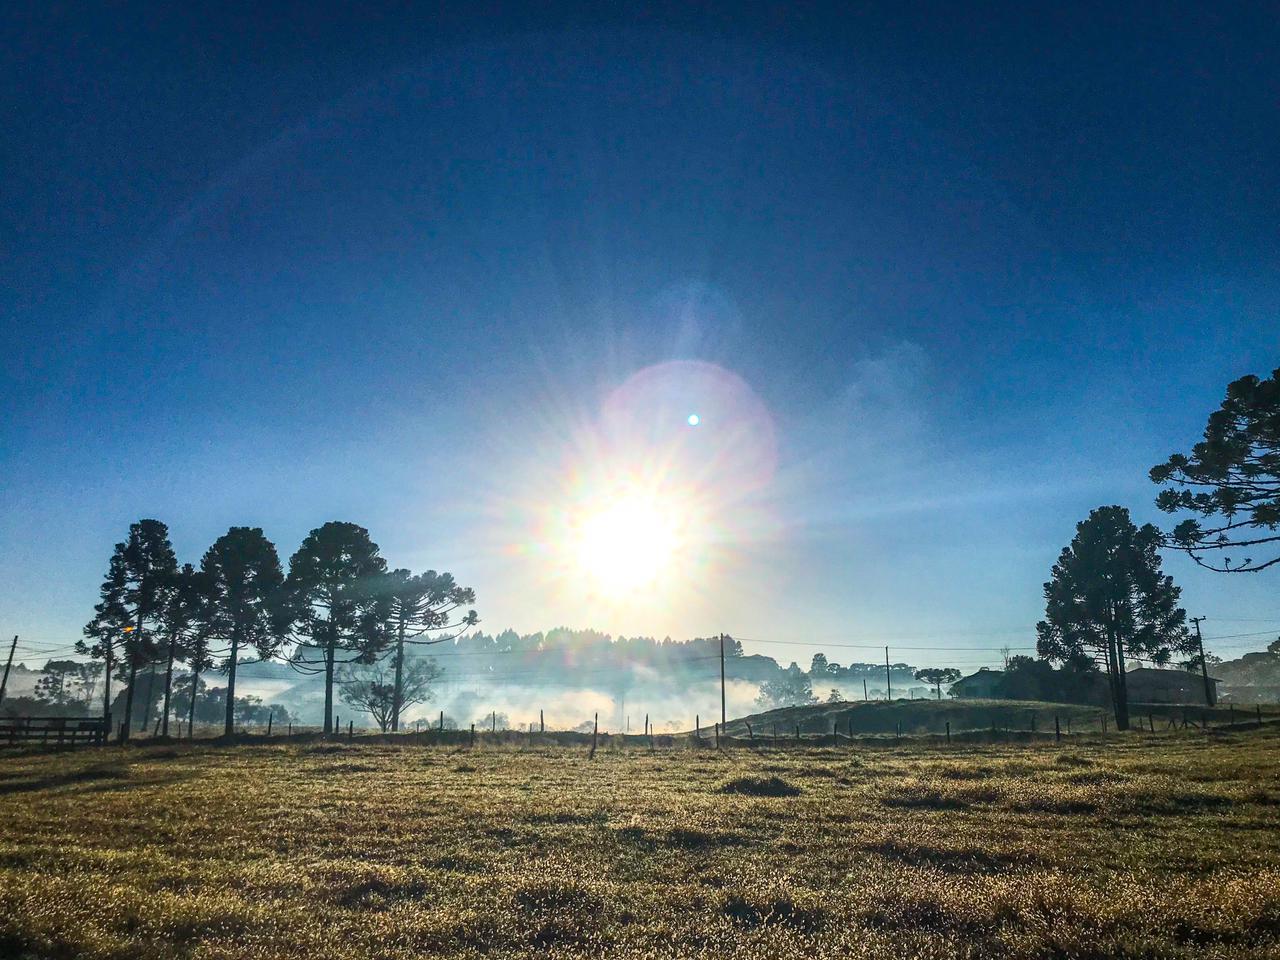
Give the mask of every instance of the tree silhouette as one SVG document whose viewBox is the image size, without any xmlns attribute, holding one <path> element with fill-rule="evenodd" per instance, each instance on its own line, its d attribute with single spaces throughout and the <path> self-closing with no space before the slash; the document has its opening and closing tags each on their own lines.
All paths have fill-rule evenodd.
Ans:
<svg viewBox="0 0 1280 960">
<path fill-rule="evenodd" d="M 290 662 L 299 670 L 310 673 L 323 672 L 325 677 L 324 734 L 332 733 L 334 676 L 340 650 L 351 654 L 341 663 L 372 663 L 387 646 L 391 602 L 384 587 L 386 564 L 365 528 L 346 522 L 329 522 L 311 532 L 291 559 L 286 589 L 291 616 L 296 620 L 295 632 L 307 641 L 296 648 Z"/>
<path fill-rule="evenodd" d="M 199 692 L 203 687 L 201 673 L 212 668 L 214 664 L 210 644 L 217 621 L 213 614 L 214 583 L 211 576 L 202 569 L 197 575 L 196 585 L 200 592 L 198 598 L 199 607 L 189 633 L 186 659 L 190 670 L 188 698 L 185 704 L 176 704 L 177 713 L 187 712 L 187 735 L 189 739 L 193 737 L 194 722 L 196 718 L 196 705 Z M 181 700 L 181 694 L 176 694 L 177 699 Z"/>
<path fill-rule="evenodd" d="M 154 631 L 161 621 L 177 568 L 177 564 L 165 523 L 152 519 L 143 519 L 131 525 L 127 540 L 116 545 L 101 591 L 101 602 L 95 606 L 95 616 L 84 629 L 85 636 L 93 643 L 77 642 L 77 651 L 105 660 L 108 674 L 104 699 L 104 718 L 110 719 L 110 672 L 113 665 L 120 664 L 126 672 L 127 684 L 122 739 L 127 740 L 131 731 L 134 695 L 139 667 L 155 661 Z"/>
<path fill-rule="evenodd" d="M 1221 517 L 1223 522 L 1205 528 L 1198 519 L 1187 519 L 1176 525 L 1166 539 L 1167 545 L 1186 551 L 1199 565 L 1220 572 L 1257 572 L 1280 562 L 1280 554 L 1263 560 L 1252 559 L 1258 548 L 1275 550 L 1280 542 L 1280 368 L 1266 381 L 1250 375 L 1231 382 L 1221 407 L 1210 415 L 1202 441 L 1194 446 L 1190 455 L 1176 454 L 1150 471 L 1151 480 L 1159 484 L 1169 483 L 1181 488 L 1163 490 L 1156 499 L 1157 507 L 1166 512 L 1191 511 L 1205 517 Z M 1230 556 L 1217 563 L 1204 559 L 1203 551 L 1244 550 L 1246 557 L 1234 565 Z"/>
<path fill-rule="evenodd" d="M 171 703 L 174 662 L 182 660 L 189 660 L 194 652 L 195 637 L 207 631 L 207 620 L 210 578 L 207 574 L 195 570 L 191 564 L 184 564 L 180 571 L 173 575 L 172 585 L 161 620 L 161 638 L 164 644 L 166 663 L 161 720 L 161 733 L 167 737 Z M 207 641 L 204 650 L 207 656 Z"/>
<path fill-rule="evenodd" d="M 367 665 L 349 665 L 339 673 L 340 697 L 344 702 L 370 714 L 384 733 L 391 727 L 396 711 L 428 701 L 431 696 L 431 685 L 444 673 L 433 660 L 419 658 L 410 661 L 393 674 L 389 673 L 383 662 Z"/>
<path fill-rule="evenodd" d="M 46 662 L 35 685 L 34 694 L 35 698 L 58 707 L 67 707 L 71 705 L 84 703 L 83 691 L 89 676 L 88 671 L 91 665 L 74 660 L 51 660 Z"/>
<path fill-rule="evenodd" d="M 429 571 L 416 576 L 403 568 L 390 571 L 382 581 L 382 589 L 389 604 L 389 628 L 396 641 L 393 657 L 393 690 L 390 729 L 398 732 L 400 714 L 408 702 L 405 698 L 406 687 L 404 677 L 406 644 L 433 644 L 455 639 L 461 631 L 477 624 L 478 618 L 474 609 L 458 615 L 464 606 L 475 602 L 474 590 L 458 586 L 451 574 Z"/>
<path fill-rule="evenodd" d="M 76 652 L 103 661 L 103 720 L 111 728 L 111 679 L 121 657 L 129 615 L 124 606 L 124 597 L 126 582 L 122 545 L 118 545 L 109 562 L 109 569 L 100 591 L 101 600 L 94 607 L 95 615 L 83 629 L 84 638 L 76 643 Z"/>
<path fill-rule="evenodd" d="M 794 662 L 790 667 L 780 673 L 777 678 L 766 681 L 760 685 L 756 703 L 763 709 L 772 709 L 786 706 L 809 705 L 817 702 L 817 697 L 813 694 L 810 679 Z"/>
<path fill-rule="evenodd" d="M 1122 506 L 1098 507 L 1080 524 L 1070 545 L 1063 550 L 1044 589 L 1047 617 L 1037 625 L 1039 655 L 1049 660 L 1079 666 L 1089 659 L 1101 659 L 1107 670 L 1118 729 L 1125 730 L 1129 726 L 1125 657 L 1148 659 L 1161 664 L 1168 663 L 1173 651 L 1190 653 L 1195 644 L 1185 628 L 1186 611 L 1176 605 L 1181 592 L 1169 576 L 1162 574 L 1158 549 L 1161 544 L 1161 533 L 1150 523 L 1138 529 Z"/>
<path fill-rule="evenodd" d="M 962 673 L 956 668 L 927 668 L 914 671 L 915 679 L 934 685 L 937 693 L 937 700 L 941 698 L 940 686 L 944 683 L 950 684 L 960 679 Z"/>
<path fill-rule="evenodd" d="M 231 736 L 234 731 L 235 682 L 239 654 L 246 647 L 254 647 L 262 659 L 270 658 L 278 649 L 287 633 L 288 615 L 282 592 L 284 578 L 276 548 L 265 536 L 260 528 L 232 527 L 208 549 L 201 561 L 201 570 L 205 577 L 206 605 L 202 614 L 209 636 L 229 643 L 227 666 L 228 681 L 223 736 Z"/>
</svg>

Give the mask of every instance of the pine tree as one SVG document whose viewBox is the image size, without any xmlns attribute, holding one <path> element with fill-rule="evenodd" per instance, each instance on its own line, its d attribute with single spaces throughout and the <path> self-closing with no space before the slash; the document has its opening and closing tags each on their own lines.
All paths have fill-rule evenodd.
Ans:
<svg viewBox="0 0 1280 960">
<path fill-rule="evenodd" d="M 127 540 L 116 545 L 101 591 L 101 602 L 95 606 L 95 616 L 83 630 L 89 642 L 79 641 L 77 650 L 104 660 L 107 674 L 104 693 L 104 717 L 110 723 L 110 674 L 113 667 L 124 672 L 128 681 L 121 739 L 127 740 L 131 731 L 134 696 L 139 668 L 155 661 L 155 633 L 160 624 L 178 565 L 164 523 L 153 519 L 143 519 L 131 525 Z"/>
<path fill-rule="evenodd" d="M 285 591 L 296 634 L 306 640 L 295 649 L 290 661 L 299 671 L 325 674 L 324 733 L 332 733 L 335 665 L 374 662 L 387 646 L 391 602 L 385 586 L 386 564 L 366 529 L 352 523 L 331 521 L 311 532 L 291 559 Z"/>
<path fill-rule="evenodd" d="M 451 574 L 431 571 L 415 576 L 405 569 L 396 569 L 387 574 L 383 582 L 385 594 L 390 603 L 388 627 L 396 642 L 393 657 L 394 674 L 390 714 L 390 729 L 398 732 L 400 715 L 406 703 L 405 690 L 405 644 L 432 644 L 454 639 L 458 632 L 479 623 L 475 610 L 460 613 L 464 606 L 475 602 L 474 590 L 458 586 Z"/>
<path fill-rule="evenodd" d="M 1169 514 L 1188 510 L 1204 517 L 1221 517 L 1221 522 L 1205 527 L 1199 520 L 1189 519 L 1177 524 L 1168 538 L 1169 545 L 1185 551 L 1201 566 L 1221 572 L 1256 572 L 1280 563 L 1280 553 L 1266 558 L 1265 552 L 1280 547 L 1280 368 L 1266 381 L 1250 375 L 1231 382 L 1221 407 L 1210 415 L 1202 442 L 1195 444 L 1190 455 L 1176 454 L 1149 472 L 1152 481 L 1177 487 L 1160 492 L 1156 504 Z M 1207 551 L 1237 550 L 1246 554 L 1242 560 L 1224 556 L 1220 563 L 1204 559 Z"/>
<path fill-rule="evenodd" d="M 223 734 L 230 737 L 234 731 L 235 682 L 239 655 L 247 647 L 254 647 L 262 659 L 267 659 L 277 652 L 286 635 L 288 619 L 282 589 L 284 577 L 276 548 L 260 528 L 232 527 L 207 550 L 200 563 L 205 579 L 206 600 L 203 614 L 208 635 L 230 644 L 226 666 L 228 678 Z M 196 688 L 193 677 L 193 702 Z"/>
<path fill-rule="evenodd" d="M 1195 645 L 1185 626 L 1186 611 L 1177 605 L 1181 590 L 1161 571 L 1159 531 L 1149 523 L 1138 529 L 1131 521 L 1127 510 L 1118 506 L 1096 508 L 1077 528 L 1077 534 L 1061 554 L 1044 589 L 1047 617 L 1037 625 L 1039 655 L 1051 661 L 1077 664 L 1089 658 L 1102 661 L 1109 678 L 1117 728 L 1125 731 L 1129 724 L 1125 658 L 1147 659 L 1159 664 L 1169 663 L 1173 652 L 1190 653 Z"/>
</svg>

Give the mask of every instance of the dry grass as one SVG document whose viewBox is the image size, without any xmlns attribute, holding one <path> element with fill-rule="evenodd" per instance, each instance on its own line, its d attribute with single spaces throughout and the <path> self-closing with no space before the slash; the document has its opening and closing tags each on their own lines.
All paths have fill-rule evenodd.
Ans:
<svg viewBox="0 0 1280 960">
<path fill-rule="evenodd" d="M 603 750 L 592 760 L 572 748 L 458 750 L 384 744 L 140 748 L 0 759 L 0 957 L 399 958 L 430 956 L 793 957 L 1272 958 L 1280 948 L 1280 734 L 1249 733 L 1138 735 L 1102 743 L 812 748 L 779 751 Z"/>
</svg>

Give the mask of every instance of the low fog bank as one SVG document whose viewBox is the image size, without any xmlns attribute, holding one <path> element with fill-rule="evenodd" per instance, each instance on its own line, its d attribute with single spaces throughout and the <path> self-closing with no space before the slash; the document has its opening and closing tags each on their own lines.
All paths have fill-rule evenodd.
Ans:
<svg viewBox="0 0 1280 960">
<path fill-rule="evenodd" d="M 466 729 L 472 723 L 486 730 L 496 721 L 498 729 L 536 729 L 542 721 L 548 730 L 571 730 L 592 724 L 598 714 L 601 732 L 643 732 L 646 715 L 658 733 L 692 729 L 696 721 L 708 727 L 720 717 L 720 687 L 718 677 L 667 689 L 660 684 L 636 686 L 624 691 L 598 685 L 574 688 L 447 680 L 447 676 L 434 686 L 430 700 L 406 709 L 401 727 L 436 726 L 443 711 L 446 727 Z M 248 680 L 238 683 L 238 694 L 259 697 L 266 703 L 282 704 L 298 724 L 321 724 L 323 717 L 323 686 L 310 680 L 282 689 L 279 681 Z M 729 718 L 756 713 L 759 684 L 735 679 L 726 683 L 726 704 Z M 349 718 L 359 727 L 374 725 L 372 720 L 339 700 L 336 709 L 345 724 Z"/>
</svg>

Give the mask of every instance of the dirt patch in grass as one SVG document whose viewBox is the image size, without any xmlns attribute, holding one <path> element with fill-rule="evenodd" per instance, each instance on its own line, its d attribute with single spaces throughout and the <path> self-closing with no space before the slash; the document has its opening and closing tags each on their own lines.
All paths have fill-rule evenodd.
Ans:
<svg viewBox="0 0 1280 960">
<path fill-rule="evenodd" d="M 824 909 L 817 903 L 797 902 L 798 898 L 786 894 L 770 893 L 733 892 L 727 895 L 722 902 L 722 913 L 736 926 L 749 929 L 778 925 L 807 933 L 817 932 L 825 926 L 826 917 Z"/>
<path fill-rule="evenodd" d="M 974 847 L 970 848 L 946 848 L 913 844 L 890 839 L 866 847 L 867 851 L 909 866 L 924 866 L 931 867 L 950 873 L 1007 873 L 1019 868 L 1034 865 L 1037 861 L 1020 853 L 1009 853 Z"/>
<path fill-rule="evenodd" d="M 318 772 L 329 774 L 345 774 L 375 772 L 380 768 L 372 765 L 357 763 L 343 763 L 331 764 L 318 768 Z"/>
<path fill-rule="evenodd" d="M 338 891 L 335 900 L 340 905 L 349 908 L 374 909 L 386 909 L 396 902 L 403 900 L 420 900 L 428 894 L 427 885 L 419 881 L 398 882 L 378 877 L 371 877 L 349 885 Z"/>
<path fill-rule="evenodd" d="M 729 781 L 719 787 L 718 793 L 763 797 L 790 797 L 799 795 L 802 789 L 775 775 L 767 777 L 740 777 Z"/>
<path fill-rule="evenodd" d="M 1055 765 L 1065 767 L 1090 767 L 1096 765 L 1096 761 L 1078 754 L 1070 753 L 1063 753 L 1056 757 L 1054 761 Z"/>
</svg>

